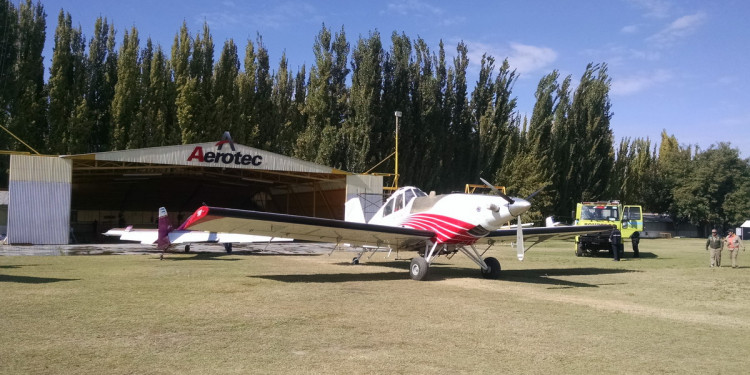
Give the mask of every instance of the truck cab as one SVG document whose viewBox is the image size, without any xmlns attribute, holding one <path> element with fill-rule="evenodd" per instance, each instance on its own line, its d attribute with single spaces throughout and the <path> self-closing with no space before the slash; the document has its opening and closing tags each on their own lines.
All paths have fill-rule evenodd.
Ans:
<svg viewBox="0 0 750 375">
<path fill-rule="evenodd" d="M 598 201 L 596 202 L 582 202 L 577 204 L 576 208 L 574 225 L 612 225 L 620 230 L 623 239 L 630 239 L 634 232 L 639 232 L 643 230 L 643 222 L 642 207 L 637 205 L 623 205 L 618 201 Z M 610 250 L 609 236 L 610 232 L 607 232 L 596 235 L 586 235 L 576 237 L 576 256 L 595 255 L 601 250 Z"/>
</svg>

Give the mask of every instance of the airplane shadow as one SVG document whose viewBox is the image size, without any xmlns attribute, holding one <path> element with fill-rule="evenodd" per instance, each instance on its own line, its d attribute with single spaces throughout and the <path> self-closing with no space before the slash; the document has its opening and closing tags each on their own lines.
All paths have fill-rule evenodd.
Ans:
<svg viewBox="0 0 750 375">
<path fill-rule="evenodd" d="M 595 288 L 606 284 L 595 284 L 576 282 L 559 279 L 555 277 L 576 276 L 585 276 L 637 272 L 629 270 L 594 268 L 574 268 L 572 269 L 539 269 L 517 270 L 502 270 L 499 281 L 540 284 L 549 285 L 551 289 L 576 288 L 584 287 Z M 362 281 L 405 280 L 409 279 L 408 271 L 409 263 L 404 261 L 389 261 L 391 262 L 365 263 L 354 267 L 383 266 L 403 270 L 398 272 L 339 273 L 294 275 L 269 275 L 247 276 L 289 283 L 328 283 Z M 434 264 L 424 281 L 432 282 L 455 278 L 482 278 L 478 269 L 453 267 L 442 264 Z M 341 262 L 337 264 L 351 266 L 350 263 Z"/>
<path fill-rule="evenodd" d="M 188 257 L 181 257 L 169 256 L 174 254 L 166 253 L 163 259 L 165 261 L 180 261 L 203 260 L 226 261 L 226 262 L 233 261 L 238 261 L 241 259 L 233 258 L 223 258 L 227 256 L 235 255 L 236 254 L 218 253 L 207 253 L 188 253 L 194 256 Z"/>
<path fill-rule="evenodd" d="M 6 275 L 0 274 L 0 282 L 9 282 L 31 284 L 41 284 L 57 282 L 68 281 L 77 281 L 81 279 L 74 279 L 52 278 L 37 277 L 27 276 L 22 276 Z"/>
</svg>

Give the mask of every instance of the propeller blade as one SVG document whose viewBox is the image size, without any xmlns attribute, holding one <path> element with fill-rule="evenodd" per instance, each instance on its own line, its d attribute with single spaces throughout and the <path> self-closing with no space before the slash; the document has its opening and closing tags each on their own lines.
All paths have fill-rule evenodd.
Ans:
<svg viewBox="0 0 750 375">
<path fill-rule="evenodd" d="M 527 197 L 526 196 L 525 200 L 530 200 L 539 193 L 547 187 L 549 185 L 545 185 L 543 186 L 531 194 Z"/>
<path fill-rule="evenodd" d="M 516 247 L 518 260 L 521 261 L 524 259 L 525 253 L 524 241 L 522 227 L 521 217 L 520 214 L 517 218 L 517 236 Z"/>
<path fill-rule="evenodd" d="M 484 179 L 480 177 L 480 180 L 497 195 L 498 195 L 507 201 L 508 201 L 509 204 L 513 204 L 515 201 L 501 191 Z"/>
</svg>

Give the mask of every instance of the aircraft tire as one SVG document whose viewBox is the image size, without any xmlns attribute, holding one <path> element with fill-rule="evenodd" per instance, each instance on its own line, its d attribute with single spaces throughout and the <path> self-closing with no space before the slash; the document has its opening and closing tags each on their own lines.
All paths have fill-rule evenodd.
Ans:
<svg viewBox="0 0 750 375">
<path fill-rule="evenodd" d="M 354 265 L 358 265 L 359 263 L 359 257 L 354 257 L 352 260 L 352 264 Z"/>
<path fill-rule="evenodd" d="M 490 269 L 487 271 L 481 269 L 482 275 L 485 279 L 499 279 L 501 271 L 501 266 L 499 262 L 496 258 L 492 257 L 488 257 L 484 259 L 484 261 Z"/>
<path fill-rule="evenodd" d="M 224 246 L 226 253 L 231 254 L 232 252 L 232 243 L 224 243 Z"/>
<path fill-rule="evenodd" d="M 418 281 L 422 280 L 426 277 L 429 267 L 427 261 L 422 257 L 416 257 L 411 260 L 411 262 L 409 270 L 410 276 L 413 280 L 417 280 Z"/>
<path fill-rule="evenodd" d="M 190 246 L 188 243 L 186 246 L 185 244 L 184 251 L 185 253 L 189 253 L 190 251 Z"/>
</svg>

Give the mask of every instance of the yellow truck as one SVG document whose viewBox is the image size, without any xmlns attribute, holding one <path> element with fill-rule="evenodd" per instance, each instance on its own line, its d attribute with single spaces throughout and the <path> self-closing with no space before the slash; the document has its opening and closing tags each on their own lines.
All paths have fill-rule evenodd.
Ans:
<svg viewBox="0 0 750 375">
<path fill-rule="evenodd" d="M 577 204 L 575 215 L 575 225 L 587 225 L 608 224 L 618 228 L 621 232 L 623 239 L 630 239 L 633 233 L 643 231 L 643 222 L 642 207 L 637 205 L 623 205 L 618 201 L 615 200 L 611 201 L 583 202 Z M 592 235 L 585 235 L 576 237 L 576 256 L 590 256 L 595 255 L 601 250 L 610 250 L 611 246 L 609 240 L 609 232 Z"/>
</svg>

